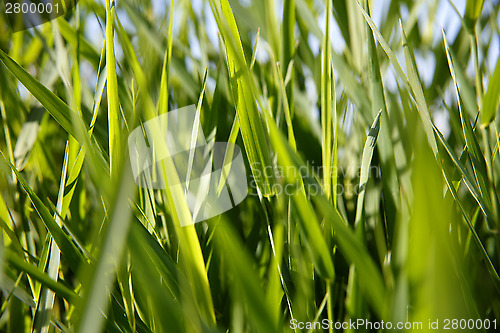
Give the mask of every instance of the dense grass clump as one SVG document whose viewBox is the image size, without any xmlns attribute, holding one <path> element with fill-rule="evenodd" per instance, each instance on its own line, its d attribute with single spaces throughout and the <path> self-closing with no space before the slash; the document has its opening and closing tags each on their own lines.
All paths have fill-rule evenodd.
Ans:
<svg viewBox="0 0 500 333">
<path fill-rule="evenodd" d="M 75 9 L 41 26 L 13 33 L 2 8 L 0 16 L 0 290 L 0 332 L 225 332 L 336 331 L 343 332 L 429 331 L 430 324 L 466 331 L 496 331 L 500 325 L 500 250 L 499 225 L 500 203 L 499 100 L 500 96 L 499 1 L 315 0 L 199 0 L 195 1 L 81 0 Z M 134 182 L 127 139 L 130 132 L 160 114 L 194 104 L 207 141 L 236 143 L 242 150 L 250 193 L 239 205 L 223 214 L 193 225 L 185 193 L 177 186 L 160 189 L 141 188 Z M 179 178 L 168 160 L 162 169 L 168 181 Z M 354 329 L 341 323 L 360 320 L 366 322 Z"/>
</svg>

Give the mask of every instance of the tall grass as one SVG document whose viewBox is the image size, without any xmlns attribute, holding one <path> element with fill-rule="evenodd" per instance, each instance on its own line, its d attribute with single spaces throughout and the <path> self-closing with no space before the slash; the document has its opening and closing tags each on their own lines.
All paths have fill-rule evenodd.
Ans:
<svg viewBox="0 0 500 333">
<path fill-rule="evenodd" d="M 82 0 L 74 11 L 33 29 L 12 33 L 3 12 L 0 16 L 0 153 L 0 290 L 0 332 L 236 332 L 323 331 L 318 327 L 299 329 L 290 323 L 328 320 L 331 324 L 362 319 L 373 322 L 422 322 L 424 332 L 437 319 L 442 330 L 446 319 L 490 321 L 490 328 L 473 328 L 466 331 L 494 331 L 493 320 L 500 320 L 500 242 L 498 228 L 500 210 L 499 101 L 500 95 L 499 28 L 499 1 L 438 2 L 390 0 L 357 1 L 305 0 L 204 1 Z M 184 192 L 177 185 L 161 190 L 138 188 L 133 179 L 126 138 L 133 129 L 155 116 L 195 103 L 207 141 L 237 143 L 242 149 L 248 175 L 249 195 L 241 204 L 219 216 L 193 225 Z M 456 30 L 439 26 L 442 7 L 450 9 L 446 15 L 460 23 Z M 164 179 L 171 179 L 173 165 L 164 163 Z M 328 331 L 384 331 L 362 327 Z"/>
</svg>

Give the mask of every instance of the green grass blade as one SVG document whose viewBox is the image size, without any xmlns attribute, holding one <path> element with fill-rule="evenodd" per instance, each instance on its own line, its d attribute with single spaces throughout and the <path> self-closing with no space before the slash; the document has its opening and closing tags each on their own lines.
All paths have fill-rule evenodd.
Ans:
<svg viewBox="0 0 500 333">
<path fill-rule="evenodd" d="M 321 116 L 322 138 L 322 154 L 324 191 L 327 197 L 336 200 L 333 198 L 332 179 L 332 167 L 333 125 L 334 118 L 332 115 L 335 111 L 332 107 L 332 99 L 336 97 L 332 95 L 332 81 L 331 50 L 330 34 L 331 18 L 331 1 L 327 0 L 326 5 L 326 32 L 323 39 L 322 54 L 323 59 L 321 73 Z"/>
<path fill-rule="evenodd" d="M 459 207 L 463 217 L 476 244 L 486 265 L 488 271 L 498 292 L 500 292 L 500 278 L 492 262 L 490 257 L 487 252 L 469 217 L 460 199 L 459 198 L 454 186 L 451 182 L 448 174 L 446 169 L 442 169 L 444 177 L 446 181 L 449 190 L 453 198 Z"/>
<path fill-rule="evenodd" d="M 486 163 L 482 152 L 467 116 L 463 111 L 459 89 L 454 70 L 454 63 L 449 52 L 449 48 L 446 39 L 446 37 L 443 30 L 443 39 L 447 55 L 448 63 L 451 75 L 454 82 L 455 92 L 458 104 L 462 128 L 467 147 L 467 150 L 470 154 L 472 164 L 474 172 L 475 179 L 481 195 L 488 210 L 491 210 L 491 200 L 488 187 L 488 178 L 486 172 Z"/>
<path fill-rule="evenodd" d="M 399 203 L 400 189 L 396 163 L 395 160 L 395 151 L 391 136 L 392 134 L 392 128 L 386 104 L 384 84 L 382 80 L 380 64 L 373 34 L 368 24 L 366 24 L 367 28 L 368 49 L 369 57 L 368 63 L 371 94 L 372 114 L 375 115 L 382 109 L 381 120 L 381 126 L 383 129 L 378 139 L 378 150 L 381 161 L 382 179 L 384 185 L 383 190 L 385 199 L 384 202 L 388 216 L 388 220 L 392 221 L 395 219 Z M 369 14 L 368 2 L 365 0 L 365 8 Z M 387 233 L 391 234 L 391 230 Z"/>
<path fill-rule="evenodd" d="M 127 60 L 132 68 L 133 72 L 138 84 L 139 90 L 142 96 L 141 100 L 146 120 L 148 120 L 156 116 L 156 110 L 151 99 L 150 94 L 150 85 L 143 70 L 142 69 L 140 64 L 135 53 L 133 46 L 118 18 L 116 18 L 117 24 L 117 28 L 116 32 L 119 39 L 121 43 L 120 44 Z M 109 98 L 108 100 L 108 108 L 109 106 Z M 116 77 L 116 70 L 115 72 L 115 79 Z M 108 70 L 108 75 L 110 74 Z M 108 85 L 108 90 L 110 86 Z"/>
<path fill-rule="evenodd" d="M 114 22 L 115 4 L 114 0 L 106 0 L 106 59 L 107 81 L 108 115 L 109 146 L 110 168 L 110 172 L 113 176 L 117 172 L 118 164 L 122 160 L 121 135 L 121 117 L 118 94 L 118 89 L 114 48 L 113 28 Z"/>
<path fill-rule="evenodd" d="M 305 244 L 319 274 L 326 279 L 333 279 L 335 274 L 331 255 L 312 207 L 306 195 L 302 178 L 295 172 L 292 171 L 285 174 L 286 181 L 296 187 L 296 193 L 290 195 L 294 206 L 298 214 L 298 222 Z M 300 170 L 298 165 L 293 163 L 289 155 L 289 150 L 294 151 L 287 142 L 282 141 L 282 137 L 273 121 L 269 121 L 269 126 L 271 134 L 271 141 L 278 155 L 278 161 L 284 168 L 284 170 Z"/>
<path fill-rule="evenodd" d="M 408 77 L 408 81 L 416 101 L 417 108 L 425 130 L 429 144 L 436 158 L 438 158 L 438 151 L 436 139 L 434 135 L 432 121 L 425 98 L 419 75 L 417 69 L 413 52 L 409 44 L 404 30 L 400 21 L 400 26 L 402 34 L 402 39 Z"/>
<path fill-rule="evenodd" d="M 260 37 L 260 27 L 257 31 L 255 39 L 254 47 L 253 48 L 252 55 L 250 63 L 250 69 L 251 71 L 254 67 L 256 60 L 259 43 Z"/>
<path fill-rule="evenodd" d="M 382 113 L 381 109 L 375 119 L 371 127 L 367 137 L 363 151 L 360 172 L 359 191 L 357 200 L 355 220 L 354 224 L 356 235 L 361 242 L 366 242 L 366 218 L 363 218 L 365 203 L 366 187 L 368 183 L 369 172 L 373 154 L 379 133 L 380 125 L 380 117 Z M 358 274 L 355 266 L 352 264 L 349 274 L 349 280 L 347 286 L 347 290 L 346 307 L 350 316 L 354 318 L 364 316 L 366 312 L 365 302 L 361 294 L 358 290 L 360 290 Z"/>
<path fill-rule="evenodd" d="M 14 296 L 28 306 L 33 308 L 37 307 L 35 303 L 32 296 L 25 290 L 19 286 L 18 281 L 15 281 L 3 272 L 0 275 L 0 287 L 3 293 L 7 294 L 7 299 L 12 296 Z M 1 254 L 2 258 L 2 266 L 6 265 L 5 264 L 5 256 L 4 252 Z M 6 269 L 4 266 L 4 270 Z"/>
<path fill-rule="evenodd" d="M 281 29 L 282 45 L 281 60 L 282 77 L 287 77 L 286 72 L 294 56 L 295 48 L 295 0 L 284 0 L 283 11 L 283 21 Z M 291 74 L 290 82 L 292 83 L 287 85 L 286 93 L 291 117 L 293 118 L 295 109 L 294 104 L 293 85 L 295 73 L 294 67 L 292 65 L 290 76 Z"/>
<path fill-rule="evenodd" d="M 500 62 L 498 59 L 493 73 L 489 80 L 488 88 L 485 94 L 483 99 L 483 103 L 481 107 L 481 120 L 482 126 L 486 127 L 488 125 L 493 121 L 497 113 L 500 99 Z"/>
<path fill-rule="evenodd" d="M 362 15 L 357 8 L 355 1 L 346 1 L 347 20 L 347 24 L 349 33 L 349 44 L 350 57 L 349 61 L 353 66 L 356 72 L 360 73 L 364 67 L 365 55 L 365 48 L 366 32 L 364 28 L 363 19 Z"/>
<path fill-rule="evenodd" d="M 59 27 L 59 30 L 64 39 L 76 49 L 78 47 L 79 54 L 89 61 L 93 66 L 95 68 L 99 68 L 99 54 L 93 47 L 82 35 L 77 33 L 73 27 L 65 20 L 61 18 L 57 18 L 57 23 Z"/>
<path fill-rule="evenodd" d="M 54 293 L 48 289 L 42 289 L 38 302 L 34 320 L 33 331 L 36 332 L 48 332 L 51 318 L 54 300 Z M 46 270 L 47 275 L 54 280 L 57 281 L 59 273 L 60 261 L 60 251 L 53 239 L 50 239 L 50 247 Z M 66 178 L 68 166 L 68 153 L 69 147 L 67 143 L 62 170 L 58 196 L 57 199 L 57 213 L 60 214 L 63 206 L 64 192 L 66 184 Z M 61 218 L 55 213 L 54 219 L 58 226 L 61 227 Z"/>
<path fill-rule="evenodd" d="M 434 124 L 434 130 L 438 138 L 443 145 L 446 151 L 459 171 L 469 191 L 483 212 L 488 218 L 492 219 L 492 214 L 489 209 L 482 196 L 480 195 L 475 182 L 471 178 L 465 167 L 462 163 L 457 157 L 453 150 L 450 146 L 446 140 L 436 127 Z"/>
<path fill-rule="evenodd" d="M 394 53 L 388 43 L 379 30 L 368 13 L 364 9 L 358 1 L 358 6 L 362 13 L 366 21 L 375 35 L 377 40 L 389 59 L 399 77 L 402 79 L 406 87 L 411 88 L 407 78 L 398 61 Z"/>
<path fill-rule="evenodd" d="M 265 301 L 263 292 L 258 282 L 259 278 L 255 270 L 252 269 L 253 264 L 247 265 L 253 261 L 243 246 L 239 236 L 225 220 L 221 218 L 219 222 L 214 227 L 214 239 L 216 248 L 226 263 L 224 268 L 231 272 L 234 277 L 232 288 L 233 297 L 240 300 L 244 304 L 248 314 L 252 320 L 249 322 L 256 332 L 267 332 L 272 333 L 278 331 L 277 324 L 271 315 L 273 309 L 269 309 Z"/>
<path fill-rule="evenodd" d="M 186 278 L 175 263 L 158 243 L 139 222 L 133 221 L 129 238 L 129 245 L 132 270 L 132 291 L 136 310 L 144 316 L 146 312 L 154 318 L 156 330 L 164 331 L 187 332 L 186 326 L 195 329 L 200 329 L 200 326 L 194 323 L 199 321 L 197 313 L 191 313 L 193 320 L 185 320 L 183 302 L 189 302 L 191 296 L 180 292 L 180 288 L 186 285 Z M 142 303 L 142 297 L 147 298 L 147 304 Z"/>
<path fill-rule="evenodd" d="M 1 152 L 3 158 L 7 164 L 15 174 L 17 179 L 24 190 L 28 195 L 35 209 L 61 251 L 62 254 L 66 259 L 74 273 L 77 273 L 81 269 L 86 269 L 89 265 L 81 252 L 80 252 L 68 236 L 64 232 L 51 215 L 48 209 L 28 184 L 22 175 L 17 170 L 5 157 Z"/>
<path fill-rule="evenodd" d="M 356 237 L 354 233 L 346 224 L 324 195 L 314 195 L 312 199 L 323 215 L 332 225 L 339 248 L 348 261 L 348 262 L 353 263 L 358 271 L 363 291 L 367 296 L 374 310 L 381 317 L 387 304 L 384 300 L 385 288 L 380 274 L 373 261 L 368 254 L 366 249 Z M 315 242 L 314 247 L 318 257 L 325 257 L 317 267 L 325 274 L 331 274 L 331 257 L 324 245 L 326 244 L 322 240 L 322 236 L 317 224 L 310 223 L 311 215 L 307 215 L 308 223 L 301 225 L 302 230 L 307 237 L 316 236 L 310 240 Z M 298 168 L 305 165 L 296 154 L 291 149 L 286 141 L 273 123 L 270 122 L 271 139 L 274 147 L 282 153 L 278 155 L 283 162 L 284 166 L 290 165 Z M 314 178 L 309 177 L 304 179 L 304 187 L 310 186 L 317 188 L 319 185 Z M 305 208 L 310 207 L 310 202 L 303 196 L 296 199 L 298 205 L 303 205 Z M 304 191 L 299 191 L 298 194 Z"/>
<path fill-rule="evenodd" d="M 33 77 L 20 66 L 2 50 L 0 50 L 0 59 L 5 65 L 33 95 L 46 109 L 52 116 L 63 128 L 67 132 L 74 137 L 81 143 L 83 142 L 82 134 L 72 126 L 72 110 L 59 98 Z M 81 123 L 82 128 L 85 126 Z"/>
<path fill-rule="evenodd" d="M 272 195 L 272 190 L 274 181 L 274 177 L 270 160 L 267 134 L 265 131 L 258 111 L 256 102 L 251 87 L 253 80 L 245 59 L 237 26 L 230 6 L 227 0 L 222 0 L 219 6 L 212 0 L 210 3 L 219 28 L 223 36 L 226 48 L 227 61 L 231 78 L 231 87 L 240 125 L 241 132 L 251 168 L 254 177 L 258 187 L 264 196 Z"/>
<path fill-rule="evenodd" d="M 461 283 L 457 273 L 462 268 L 460 264 L 461 260 L 455 260 L 454 245 L 455 240 L 454 234 L 450 232 L 450 224 L 453 220 L 453 208 L 451 198 L 443 196 L 441 167 L 425 141 L 415 142 L 415 170 L 412 176 L 414 195 L 412 211 L 408 231 L 407 283 L 415 284 L 412 309 L 409 315 L 411 320 L 420 321 L 426 318 L 433 317 L 441 321 L 451 313 L 463 313 L 469 315 L 465 310 L 466 302 L 462 292 L 459 292 Z M 439 278 L 430 277 L 429 272 L 435 271 Z"/>
<path fill-rule="evenodd" d="M 130 180 L 133 179 L 130 164 L 127 163 L 122 170 L 122 175 L 115 175 L 115 182 L 119 180 L 115 186 L 112 194 L 110 214 L 102 238 L 102 246 L 96 259 L 95 265 L 90 273 L 90 278 L 87 289 L 85 302 L 83 306 L 82 311 L 79 315 L 79 322 L 77 326 L 76 332 L 100 332 L 105 320 L 104 316 L 107 312 L 109 304 L 109 294 L 113 287 L 114 279 L 114 274 L 118 266 L 121 262 L 121 257 L 126 241 L 131 218 L 131 213 L 129 205 L 129 201 L 133 196 L 135 184 Z"/>
<path fill-rule="evenodd" d="M 360 191 L 358 195 L 356 208 L 355 225 L 356 228 L 360 227 L 362 231 L 365 228 L 361 225 L 362 221 L 362 214 L 363 210 L 365 193 L 369 175 L 369 171 L 377 138 L 379 134 L 380 126 L 380 118 L 383 110 L 380 110 L 375 119 L 371 127 L 369 132 L 364 146 L 361 164 L 359 187 Z"/>
<path fill-rule="evenodd" d="M 6 256 L 6 260 L 15 267 L 20 270 L 30 275 L 30 276 L 55 292 L 56 295 L 68 301 L 69 303 L 77 305 L 81 304 L 81 298 L 72 290 L 60 283 L 55 281 L 42 271 L 35 266 L 27 262 L 23 259 L 17 254 L 11 251 L 7 251 Z"/>
<path fill-rule="evenodd" d="M 289 96 L 287 96 L 287 92 L 281 71 L 280 65 L 274 61 L 274 55 L 272 58 L 276 65 L 277 66 L 273 66 L 273 69 L 279 89 L 283 106 L 286 124 L 287 124 L 288 136 L 291 147 L 296 151 L 296 142 L 293 127 L 289 102 Z"/>
<path fill-rule="evenodd" d="M 168 83 L 171 58 L 172 58 L 173 32 L 172 34 L 173 24 L 173 15 L 174 1 L 172 0 L 170 3 L 170 10 L 168 27 L 167 44 L 167 49 L 164 57 L 162 71 L 160 87 L 160 93 L 158 103 L 158 114 L 162 114 L 168 111 L 168 102 L 169 98 L 168 89 Z"/>
<path fill-rule="evenodd" d="M 475 29 L 475 25 L 481 13 L 484 4 L 484 0 L 467 0 L 466 5 L 464 17 L 464 21 L 469 31 L 474 31 Z"/>
</svg>

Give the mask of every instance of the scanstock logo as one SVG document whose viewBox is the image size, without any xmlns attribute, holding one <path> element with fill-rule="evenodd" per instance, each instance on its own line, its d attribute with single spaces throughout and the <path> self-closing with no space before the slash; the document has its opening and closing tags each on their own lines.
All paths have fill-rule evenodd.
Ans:
<svg viewBox="0 0 500 333">
<path fill-rule="evenodd" d="M 248 194 L 247 176 L 243 159 L 239 146 L 231 143 L 223 142 L 207 142 L 200 124 L 199 113 L 193 104 L 161 115 L 146 122 L 132 131 L 128 138 L 129 154 L 135 181 L 141 188 L 156 189 L 165 189 L 169 187 L 173 193 L 184 193 L 185 202 L 174 197 L 175 210 L 180 213 L 186 200 L 194 223 L 200 222 L 223 213 L 239 204 Z M 181 226 L 187 225 L 191 222 L 181 220 Z"/>
<path fill-rule="evenodd" d="M 1 8 L 0 7 L 1 13 L 6 15 L 11 28 L 13 32 L 16 32 L 31 28 L 47 22 L 65 14 L 76 6 L 78 0 L 0 0 Z"/>
</svg>

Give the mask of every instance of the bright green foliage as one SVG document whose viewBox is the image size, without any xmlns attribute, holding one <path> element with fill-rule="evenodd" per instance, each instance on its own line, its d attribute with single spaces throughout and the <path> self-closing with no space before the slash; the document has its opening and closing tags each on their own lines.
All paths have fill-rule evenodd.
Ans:
<svg viewBox="0 0 500 333">
<path fill-rule="evenodd" d="M 500 63 L 498 58 L 500 2 L 469 1 L 445 15 L 462 23 L 456 33 L 439 29 L 438 3 L 417 1 L 282 0 L 81 1 L 74 11 L 33 29 L 12 34 L 2 11 L 0 18 L 0 323 L 0 332 L 292 332 L 290 320 L 339 322 L 351 320 L 422 322 L 425 332 L 429 321 L 439 320 L 442 330 L 445 318 L 500 320 L 500 155 L 499 142 Z M 199 122 L 208 142 L 225 141 L 239 145 L 246 167 L 250 194 L 240 204 L 221 215 L 193 225 L 186 195 L 179 185 L 156 190 L 137 187 L 132 174 L 127 139 L 130 132 L 154 116 L 195 103 Z M 180 178 L 170 158 L 159 163 L 158 176 L 176 185 Z M 168 154 L 168 146 L 155 142 L 155 149 Z M 225 159 L 231 161 L 236 151 L 227 147 Z M 362 328 L 345 332 L 375 331 Z"/>
<path fill-rule="evenodd" d="M 471 31 L 475 29 L 475 25 L 482 11 L 484 3 L 484 0 L 467 0 L 466 5 L 464 17 L 464 21 L 467 27 Z"/>
<path fill-rule="evenodd" d="M 500 62 L 497 62 L 495 69 L 493 73 L 490 78 L 490 82 L 487 90 L 485 94 L 483 99 L 483 103 L 481 109 L 481 117 L 483 126 L 489 125 L 495 116 L 496 115 L 500 100 Z"/>
</svg>

